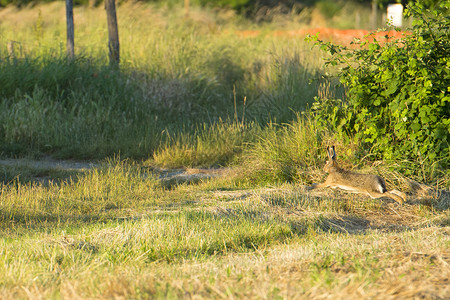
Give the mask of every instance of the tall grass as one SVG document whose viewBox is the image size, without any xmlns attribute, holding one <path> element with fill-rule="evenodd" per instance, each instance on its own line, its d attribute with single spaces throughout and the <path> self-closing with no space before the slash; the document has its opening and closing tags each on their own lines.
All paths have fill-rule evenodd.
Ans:
<svg viewBox="0 0 450 300">
<path fill-rule="evenodd" d="M 153 154 L 153 162 L 160 166 L 168 168 L 191 167 L 212 167 L 225 166 L 235 162 L 236 158 L 252 143 L 256 141 L 257 137 L 264 131 L 257 123 L 242 124 L 229 121 L 225 122 L 219 122 L 210 126 L 204 125 L 191 132 L 176 133 L 172 137 L 168 131 L 168 136 L 164 145 Z"/>
<path fill-rule="evenodd" d="M 233 120 L 235 113 L 242 116 L 246 98 L 245 119 L 263 124 L 270 119 L 286 122 L 295 118 L 295 111 L 304 109 L 317 93 L 315 85 L 309 85 L 309 80 L 317 75 L 320 64 L 317 52 L 313 52 L 300 40 L 271 37 L 241 38 L 234 34 L 237 17 L 194 10 L 189 20 L 181 18 L 182 10 L 142 4 L 123 4 L 118 9 L 122 56 L 121 70 L 112 69 L 107 66 L 106 46 L 107 36 L 103 8 L 75 8 L 76 46 L 77 57 L 73 62 L 66 59 L 63 45 L 64 21 L 64 6 L 59 2 L 17 12 L 2 13 L 0 45 L 1 117 L 2 126 L 0 130 L 1 152 L 10 155 L 30 153 L 49 153 L 59 157 L 92 158 L 103 157 L 120 152 L 122 156 L 149 157 L 161 145 L 167 145 L 165 131 L 175 135 L 184 132 L 191 134 L 222 120 Z M 15 41 L 16 57 L 8 57 L 6 45 L 11 40 Z M 218 160 L 217 164 L 227 160 L 226 156 Z M 23 20 L 16 26 L 18 18 Z"/>
<path fill-rule="evenodd" d="M 125 4 L 120 6 L 118 12 L 121 37 L 122 61 L 120 70 L 108 67 L 105 43 L 107 37 L 102 8 L 78 7 L 75 12 L 77 33 L 76 49 L 77 57 L 73 62 L 67 59 L 62 46 L 64 27 L 64 7 L 61 2 L 15 12 L 9 8 L 2 12 L 1 34 L 0 87 L 0 154 L 11 156 L 33 154 L 49 154 L 61 158 L 101 158 L 119 153 L 123 157 L 153 159 L 158 165 L 168 167 L 191 166 L 220 166 L 238 160 L 244 148 L 253 149 L 241 160 L 249 162 L 248 170 L 254 170 L 262 181 L 300 180 L 309 183 L 311 171 L 316 174 L 324 143 L 333 142 L 343 146 L 339 157 L 350 158 L 350 164 L 363 164 L 363 157 L 368 153 L 358 153 L 357 141 L 347 138 L 338 137 L 319 131 L 315 124 L 298 117 L 298 111 L 305 111 L 314 97 L 325 88 L 313 80 L 323 72 L 319 53 L 299 39 L 268 35 L 244 38 L 237 35 L 236 30 L 249 24 L 232 14 L 194 9 L 189 19 L 184 19 L 182 10 L 148 4 Z M 9 57 L 5 46 L 10 39 L 16 42 L 16 58 Z M 310 145 L 305 150 L 297 145 Z M 16 25 L 19 18 L 27 20 Z M 259 25 L 258 29 L 264 32 L 264 25 Z M 448 173 L 438 175 L 448 178 Z"/>
<path fill-rule="evenodd" d="M 0 188 L 1 202 L 2 209 L 0 214 L 1 230 L 8 232 L 11 228 L 8 224 L 13 224 L 13 228 L 19 229 L 24 228 L 40 230 L 44 227 L 53 227 L 64 226 L 82 223 L 96 222 L 107 216 L 116 209 L 132 208 L 138 211 L 148 206 L 153 207 L 156 203 L 156 196 L 158 189 L 158 185 L 152 176 L 145 176 L 147 180 L 142 180 L 143 173 L 138 168 L 122 163 L 112 163 L 101 168 L 89 171 L 87 175 L 79 174 L 59 183 L 50 181 L 48 186 L 30 182 L 24 184 L 18 179 L 6 185 L 1 184 Z"/>
<path fill-rule="evenodd" d="M 258 140 L 252 144 L 252 147 L 247 148 L 242 159 L 242 165 L 245 170 L 247 180 L 261 184 L 288 182 L 297 182 L 308 183 L 317 175 L 318 167 L 321 166 L 323 160 L 322 149 L 327 137 L 327 133 L 320 130 L 314 122 L 302 116 L 298 115 L 296 120 L 282 126 L 272 123 L 269 124 L 259 136 Z"/>
</svg>

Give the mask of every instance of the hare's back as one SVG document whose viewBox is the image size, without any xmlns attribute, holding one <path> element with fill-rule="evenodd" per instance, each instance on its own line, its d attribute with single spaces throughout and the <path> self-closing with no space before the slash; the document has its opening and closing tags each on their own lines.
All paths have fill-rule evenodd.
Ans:
<svg viewBox="0 0 450 300">
<path fill-rule="evenodd" d="M 386 189 L 384 180 L 380 177 L 376 175 L 370 174 L 364 174 L 356 173 L 349 171 L 344 172 L 332 174 L 332 179 L 333 183 L 337 185 L 341 188 L 347 190 L 364 190 L 373 192 L 384 193 Z"/>
</svg>

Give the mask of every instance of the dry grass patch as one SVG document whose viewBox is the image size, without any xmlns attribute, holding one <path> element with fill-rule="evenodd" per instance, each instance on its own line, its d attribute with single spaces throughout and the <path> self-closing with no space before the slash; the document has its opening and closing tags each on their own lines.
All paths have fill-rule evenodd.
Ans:
<svg viewBox="0 0 450 300">
<path fill-rule="evenodd" d="M 146 265 L 102 265 L 97 268 L 87 269 L 83 277 L 77 277 L 62 279 L 60 292 L 62 297 L 93 297 L 101 299 L 118 298 L 246 298 L 253 299 L 277 297 L 303 299 L 319 298 L 350 299 L 370 298 L 377 299 L 422 298 L 447 298 L 450 291 L 448 286 L 450 255 L 448 249 L 449 231 L 442 228 L 432 227 L 403 233 L 382 233 L 371 231 L 364 235 L 330 234 L 321 234 L 282 245 L 265 248 L 251 253 L 242 254 L 230 253 L 224 256 L 215 256 L 202 260 L 188 260 L 174 264 L 163 262 L 156 262 Z M 15 296 L 27 297 L 26 290 L 34 291 L 34 296 L 46 295 L 44 287 L 35 286 L 16 291 Z"/>
<path fill-rule="evenodd" d="M 242 185 L 231 170 L 226 176 L 176 184 L 169 189 L 160 184 L 157 176 L 139 165 L 122 162 L 113 162 L 79 177 L 77 181 L 68 181 L 60 185 L 39 185 L 3 186 L 1 197 L 3 211 L 1 223 L 4 236 L 0 243 L 0 298 L 153 298 L 296 298 L 300 299 L 321 298 L 345 299 L 368 298 L 380 299 L 399 298 L 444 298 L 449 296 L 450 231 L 448 225 L 448 207 L 440 209 L 411 201 L 401 206 L 387 199 L 374 200 L 364 196 L 330 189 L 308 192 L 303 185 L 287 183 L 258 188 Z M 17 228 L 8 228 L 7 210 L 15 214 Z M 21 205 L 27 215 L 26 223 L 19 224 L 17 205 Z M 446 193 L 440 193 L 431 201 L 438 204 L 447 202 Z M 186 169 L 186 175 L 204 175 L 204 169 Z M 63 219 L 70 214 L 78 219 Z"/>
<path fill-rule="evenodd" d="M 367 297 L 379 299 L 420 297 L 433 298 L 448 296 L 450 230 L 445 226 L 436 226 L 435 218 L 446 214 L 432 211 L 427 207 L 403 206 L 339 194 L 339 199 L 324 198 L 303 194 L 303 188 L 292 184 L 268 189 L 237 191 L 196 191 L 205 198 L 210 195 L 208 207 L 187 206 L 169 215 L 163 212 L 110 224 L 98 225 L 72 230 L 70 234 L 55 232 L 43 238 L 26 238 L 22 241 L 5 243 L 2 257 L 9 261 L 9 272 L 4 273 L 8 279 L 0 293 L 5 298 L 47 297 L 95 298 L 104 299 L 113 297 L 118 298 L 273 298 L 277 297 L 306 299 L 324 297 L 343 299 Z M 239 233 L 231 228 L 243 228 L 250 239 L 256 237 L 246 226 L 261 226 L 262 223 L 270 226 L 258 229 L 270 234 L 275 226 L 283 224 L 292 230 L 290 236 L 271 243 L 254 243 L 252 250 L 240 251 Z M 212 244 L 223 250 L 172 260 L 171 255 L 184 255 L 184 248 L 202 252 L 202 243 L 215 240 L 220 244 Z M 237 238 L 234 242 L 219 246 L 232 236 Z M 160 255 L 160 259 L 148 259 L 152 255 Z M 18 277 L 17 273 L 22 263 L 24 268 Z M 152 246 L 160 250 L 148 252 Z M 224 236 L 217 235 L 223 230 Z"/>
</svg>

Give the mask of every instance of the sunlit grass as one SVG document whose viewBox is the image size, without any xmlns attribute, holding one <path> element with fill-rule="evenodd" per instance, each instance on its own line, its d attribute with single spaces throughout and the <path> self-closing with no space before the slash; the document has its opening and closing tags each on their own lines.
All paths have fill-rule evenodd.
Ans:
<svg viewBox="0 0 450 300">
<path fill-rule="evenodd" d="M 405 280 L 427 275 L 433 278 L 424 282 L 421 291 L 400 283 L 395 293 L 419 293 L 425 291 L 442 297 L 447 292 L 438 285 L 448 277 L 445 268 L 448 258 L 448 209 L 440 211 L 420 204 L 399 206 L 386 200 L 372 200 L 362 196 L 330 191 L 317 194 L 308 193 L 302 185 L 284 183 L 255 189 L 250 183 L 243 184 L 245 175 L 231 170 L 228 177 L 204 179 L 196 183 L 184 183 L 165 188 L 157 172 L 132 162 L 116 159 L 58 182 L 45 184 L 21 182 L 20 177 L 0 187 L 0 273 L 0 294 L 6 298 L 43 297 L 105 297 L 124 295 L 128 297 L 183 297 L 186 292 L 205 297 L 213 297 L 230 292 L 236 297 L 269 297 L 282 294 L 308 297 L 326 294 L 337 295 L 357 295 L 357 286 L 366 285 L 365 292 L 376 297 L 380 286 L 387 294 L 390 283 L 385 276 L 399 276 Z"/>
<path fill-rule="evenodd" d="M 172 168 L 189 167 L 195 166 L 200 167 L 214 167 L 225 166 L 233 162 L 236 156 L 239 156 L 251 143 L 255 142 L 259 135 L 263 133 L 261 126 L 255 123 L 241 124 L 229 121 L 230 122 L 219 122 L 211 126 L 203 126 L 196 129 L 193 133 L 187 132 L 176 134 L 172 137 L 169 132 L 166 133 L 168 136 L 166 143 L 159 150 L 154 153 L 152 161 L 159 166 Z"/>
<path fill-rule="evenodd" d="M 123 4 L 118 11 L 122 50 L 121 70 L 107 68 L 106 28 L 103 8 L 77 7 L 75 13 L 77 58 L 73 63 L 64 58 L 64 11 L 62 2 L 19 11 L 0 12 L 0 41 L 17 40 L 15 61 L 1 46 L 0 78 L 3 84 L 0 90 L 0 155 L 39 157 L 46 153 L 58 158 L 102 158 L 115 155 L 121 157 L 97 163 L 88 169 L 67 171 L 29 165 L 0 167 L 0 298 L 10 299 L 33 298 L 241 298 L 336 298 L 446 298 L 449 294 L 449 214 L 448 175 L 443 173 L 435 187 L 418 194 L 408 187 L 408 179 L 398 172 L 396 162 L 370 164 L 358 151 L 357 141 L 341 140 L 298 112 L 304 110 L 317 93 L 318 85 L 308 83 L 322 72 L 319 57 L 303 41 L 278 37 L 241 38 L 233 33 L 246 22 L 225 11 L 192 10 L 191 20 L 184 20 L 182 10 L 143 4 Z M 389 185 L 408 192 L 408 202 L 400 206 L 387 199 L 373 199 L 340 191 L 323 190 L 308 192 L 304 186 L 323 180 L 325 173 L 321 169 L 326 158 L 325 145 L 337 144 L 341 165 L 383 175 Z M 172 180 L 164 168 L 225 167 L 219 170 L 186 169 L 187 173 L 214 172 L 213 176 L 198 177 L 194 180 Z"/>
<path fill-rule="evenodd" d="M 0 222 L 8 227 L 1 227 L 0 251 L 1 295 L 6 298 L 41 297 L 95 297 L 106 298 L 119 295 L 164 298 L 168 295 L 181 298 L 186 293 L 210 298 L 231 292 L 235 297 L 270 297 L 274 295 L 288 295 L 298 297 L 310 297 L 328 294 L 348 297 L 359 294 L 358 286 L 365 285 L 365 293 L 376 297 L 388 294 L 428 293 L 443 297 L 448 292 L 440 286 L 448 276 L 445 266 L 448 262 L 448 238 L 440 222 L 446 212 L 439 213 L 425 207 L 401 207 L 377 200 L 370 200 L 343 194 L 309 195 L 298 185 L 284 185 L 271 188 L 249 189 L 236 192 L 218 189 L 220 180 L 214 190 L 203 188 L 213 186 L 211 182 L 202 183 L 198 186 L 180 186 L 170 190 L 161 190 L 155 179 L 146 176 L 137 169 L 122 162 L 113 163 L 61 185 L 40 186 L 11 184 L 3 187 L 1 195 L 1 213 L 12 213 L 11 219 Z M 405 282 L 424 276 L 420 290 Z M 19 206 L 26 216 L 22 224 L 13 210 Z M 396 289 L 391 291 L 392 281 L 396 282 Z"/>
<path fill-rule="evenodd" d="M 7 232 L 14 232 L 12 228 L 41 230 L 47 227 L 69 226 L 75 224 L 94 222 L 118 216 L 114 213 L 119 210 L 134 209 L 138 212 L 148 207 L 153 207 L 157 202 L 155 196 L 158 190 L 158 185 L 151 175 L 142 173 L 139 168 L 123 164 L 116 164 L 112 166 L 106 166 L 100 169 L 93 169 L 84 174 L 75 175 L 61 182 L 55 182 L 49 181 L 46 185 L 32 182 L 24 183 L 20 182 L 20 175 L 10 183 L 1 185 L 1 228 Z"/>
<path fill-rule="evenodd" d="M 7 155 L 34 153 L 50 153 L 59 157 L 98 158 L 119 153 L 128 157 L 152 157 L 152 153 L 173 140 L 175 148 L 178 135 L 194 136 L 204 128 L 206 132 L 222 120 L 234 120 L 238 116 L 238 123 L 255 122 L 263 126 L 269 119 L 282 123 L 295 119 L 296 112 L 305 109 L 317 93 L 317 85 L 309 82 L 320 75 L 322 64 L 319 54 L 302 40 L 271 36 L 244 39 L 233 32 L 242 24 L 248 24 L 232 14 L 227 17 L 225 12 L 194 10 L 189 20 L 179 17 L 183 10 L 144 4 L 123 4 L 118 7 L 119 29 L 121 40 L 121 70 L 110 69 L 107 62 L 107 35 L 103 8 L 76 7 L 75 12 L 76 59 L 72 62 L 66 59 L 64 47 L 65 19 L 64 4 L 59 2 L 16 11 L 11 6 L 3 11 L 0 26 L 2 44 L 0 70 L 2 104 L 0 117 L 4 126 L 0 133 L 1 151 Z M 229 150 L 212 162 L 189 160 L 188 164 L 222 164 L 230 159 Z M 10 57 L 5 45 L 14 40 L 15 57 Z M 232 128 L 231 122 L 224 127 Z M 198 147 L 194 144 L 187 147 Z"/>
</svg>

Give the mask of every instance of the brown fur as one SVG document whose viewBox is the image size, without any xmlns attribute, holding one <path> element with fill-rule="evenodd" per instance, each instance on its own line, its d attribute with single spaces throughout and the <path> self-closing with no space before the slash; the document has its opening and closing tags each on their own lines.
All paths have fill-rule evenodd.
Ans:
<svg viewBox="0 0 450 300">
<path fill-rule="evenodd" d="M 373 198 L 389 197 L 401 204 L 405 201 L 406 195 L 398 190 L 387 191 L 384 179 L 379 176 L 370 174 L 361 174 L 353 172 L 340 168 L 336 161 L 336 154 L 333 146 L 327 148 L 329 159 L 323 169 L 323 170 L 329 174 L 325 182 L 317 184 L 313 184 L 309 189 L 321 188 L 324 187 L 339 188 L 353 192 L 366 194 Z"/>
</svg>

